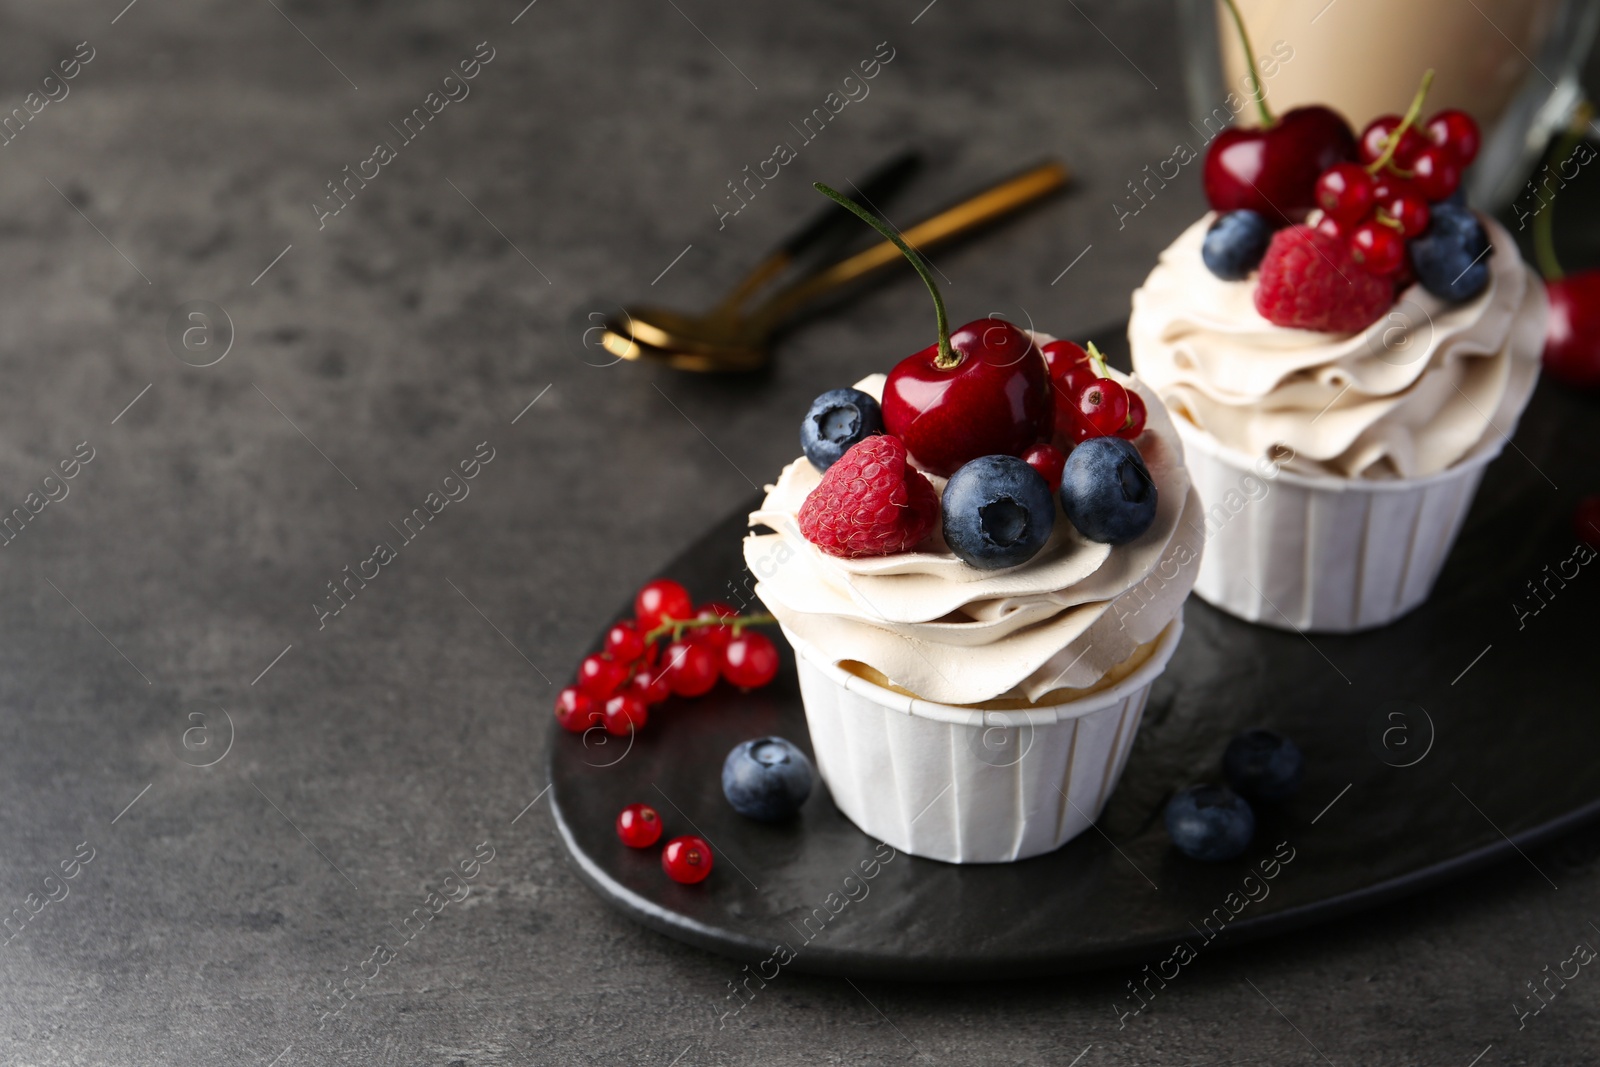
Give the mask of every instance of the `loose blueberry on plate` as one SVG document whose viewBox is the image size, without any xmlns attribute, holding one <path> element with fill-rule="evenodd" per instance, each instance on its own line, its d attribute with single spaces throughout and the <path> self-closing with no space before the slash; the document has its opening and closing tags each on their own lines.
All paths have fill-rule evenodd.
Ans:
<svg viewBox="0 0 1600 1067">
<path fill-rule="evenodd" d="M 740 814 L 759 821 L 776 822 L 794 815 L 810 794 L 815 778 L 810 759 L 790 741 L 777 737 L 765 737 L 744 742 L 734 748 L 726 758 L 722 771 L 722 789 L 729 803 Z"/>
<path fill-rule="evenodd" d="M 1223 760 L 1224 775 L 1235 791 L 1251 800 L 1276 801 L 1287 799 L 1299 790 L 1304 771 L 1304 758 L 1299 748 L 1288 738 L 1269 730 L 1255 729 L 1238 734 L 1227 746 Z"/>
<path fill-rule="evenodd" d="M 1219 278 L 1235 281 L 1244 279 L 1259 265 L 1273 236 L 1274 229 L 1265 216 L 1253 210 L 1239 210 L 1218 216 L 1208 231 L 1202 243 L 1202 259 L 1208 269 Z"/>
<path fill-rule="evenodd" d="M 1164 821 L 1172 844 L 1183 854 L 1197 860 L 1215 863 L 1239 856 L 1251 842 L 1255 828 L 1254 813 L 1247 801 L 1225 787 L 1197 784 L 1175 794 L 1166 806 Z"/>
<path fill-rule="evenodd" d="M 666 845 L 662 854 L 662 865 L 665 872 L 671 879 L 682 884 L 696 884 L 709 876 L 713 866 L 713 856 L 709 844 L 699 836 L 687 835 L 675 838 Z"/>
<path fill-rule="evenodd" d="M 966 563 L 984 570 L 1018 566 L 1035 556 L 1048 539 L 1054 523 L 1055 505 L 1048 482 L 1024 460 L 1004 455 L 989 455 L 972 460 L 957 470 L 946 485 L 941 503 L 944 539 L 952 551 Z"/>
<path fill-rule="evenodd" d="M 1490 246 L 1484 228 L 1470 210 L 1445 201 L 1432 206 L 1430 226 L 1425 234 L 1409 242 L 1410 260 L 1419 281 L 1428 292 L 1443 299 L 1455 302 L 1466 301 L 1478 295 L 1488 285 Z"/>
<path fill-rule="evenodd" d="M 1085 537 L 1096 542 L 1118 545 L 1135 540 L 1149 529 L 1156 515 L 1158 490 L 1138 450 L 1130 441 L 1117 437 L 1095 437 L 1081 443 L 1069 454 L 1063 472 L 1059 495 L 1065 515 Z"/>
<path fill-rule="evenodd" d="M 825 471 L 853 445 L 870 436 L 884 432 L 882 411 L 877 401 L 867 394 L 852 387 L 827 391 L 814 400 L 802 423 L 801 442 L 805 455 L 819 471 Z"/>
</svg>

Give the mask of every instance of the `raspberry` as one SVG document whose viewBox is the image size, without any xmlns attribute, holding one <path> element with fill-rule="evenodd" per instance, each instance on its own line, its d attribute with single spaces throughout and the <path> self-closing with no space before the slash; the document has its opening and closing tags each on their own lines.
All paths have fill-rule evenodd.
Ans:
<svg viewBox="0 0 1600 1067">
<path fill-rule="evenodd" d="M 799 513 L 801 531 L 808 540 L 830 555 L 849 558 L 889 555 L 910 549 L 926 536 L 940 517 L 940 505 L 934 488 L 924 475 L 908 466 L 906 446 L 897 438 L 878 434 L 854 445 L 824 473 L 819 485 L 807 497 Z"/>
<path fill-rule="evenodd" d="M 1301 224 L 1280 230 L 1275 235 L 1262 262 L 1254 300 L 1257 311 L 1278 326 L 1348 334 L 1361 330 L 1375 321 L 1394 303 L 1393 279 L 1380 277 L 1352 261 L 1345 241 Z"/>
</svg>

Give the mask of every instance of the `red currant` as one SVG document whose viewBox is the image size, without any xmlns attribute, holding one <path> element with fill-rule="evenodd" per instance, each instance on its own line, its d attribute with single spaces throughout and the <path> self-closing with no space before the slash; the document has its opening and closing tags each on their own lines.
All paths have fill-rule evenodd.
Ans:
<svg viewBox="0 0 1600 1067">
<path fill-rule="evenodd" d="M 1373 179 L 1361 165 L 1346 162 L 1337 164 L 1322 173 L 1317 180 L 1315 191 L 1317 203 L 1327 215 L 1339 222 L 1352 225 L 1361 221 L 1372 207 Z"/>
<path fill-rule="evenodd" d="M 1389 138 L 1402 122 L 1401 116 L 1391 114 L 1374 119 L 1363 131 L 1359 138 L 1358 149 L 1362 163 L 1372 163 L 1381 157 L 1386 149 Z M 1401 137 L 1400 144 L 1391 159 L 1398 167 L 1408 167 L 1415 154 L 1427 143 L 1414 127 L 1409 127 Z"/>
<path fill-rule="evenodd" d="M 1053 380 L 1062 378 L 1068 371 L 1075 367 L 1089 367 L 1090 358 L 1085 350 L 1073 342 L 1058 339 L 1043 346 L 1042 351 L 1050 376 Z"/>
<path fill-rule="evenodd" d="M 645 643 L 634 623 L 629 621 L 620 621 L 608 631 L 605 641 L 605 651 L 617 662 L 623 664 L 631 664 L 643 658 L 645 653 Z"/>
<path fill-rule="evenodd" d="M 1590 495 L 1581 500 L 1574 511 L 1573 520 L 1573 527 L 1579 538 L 1592 547 L 1600 548 L 1600 495 Z"/>
<path fill-rule="evenodd" d="M 1352 258 L 1371 273 L 1381 277 L 1394 275 L 1402 266 L 1405 256 L 1404 240 L 1394 229 L 1380 223 L 1369 221 L 1361 224 L 1351 234 L 1349 248 Z"/>
<path fill-rule="evenodd" d="M 1092 382 L 1077 395 L 1077 409 L 1099 437 L 1112 435 L 1122 428 L 1126 422 L 1128 411 L 1127 391 L 1117 382 L 1108 378 L 1101 378 Z"/>
<path fill-rule="evenodd" d="M 561 690 L 555 703 L 555 715 L 558 722 L 564 729 L 580 734 L 600 722 L 602 715 L 590 696 L 575 686 L 569 686 Z"/>
<path fill-rule="evenodd" d="M 640 698 L 648 705 L 659 704 L 667 699 L 672 694 L 663 668 L 646 665 L 641 665 L 625 690 Z"/>
<path fill-rule="evenodd" d="M 657 579 L 646 584 L 636 596 L 634 605 L 639 631 L 647 634 L 667 619 L 682 620 L 693 616 L 692 600 L 686 589 L 679 583 L 666 579 Z"/>
<path fill-rule="evenodd" d="M 732 635 L 731 625 L 716 625 L 698 627 L 684 631 L 685 635 L 695 640 L 706 642 L 719 651 L 727 644 Z M 696 620 L 731 620 L 738 617 L 738 611 L 729 604 L 713 601 L 700 606 L 695 616 Z"/>
<path fill-rule="evenodd" d="M 720 673 L 719 653 L 710 646 L 693 640 L 678 640 L 669 645 L 664 652 L 663 667 L 667 683 L 674 694 L 687 697 L 696 697 L 704 694 L 714 687 Z"/>
<path fill-rule="evenodd" d="M 602 724 L 607 733 L 617 736 L 625 736 L 632 732 L 643 729 L 648 720 L 648 712 L 645 702 L 632 692 L 624 692 L 609 698 L 604 705 Z"/>
<path fill-rule="evenodd" d="M 1428 204 L 1422 197 L 1410 194 L 1402 194 L 1392 198 L 1380 205 L 1381 209 L 1398 224 L 1401 236 L 1408 238 L 1419 236 L 1427 229 L 1430 213 Z"/>
<path fill-rule="evenodd" d="M 1312 224 L 1315 229 L 1337 239 L 1341 239 L 1347 236 L 1347 227 L 1331 216 L 1325 213 L 1319 213 L 1317 220 Z"/>
<path fill-rule="evenodd" d="M 1437 202 L 1446 199 L 1454 193 L 1459 185 L 1461 176 L 1461 166 L 1446 146 L 1429 145 L 1418 153 L 1411 165 L 1412 180 L 1418 190 L 1428 201 Z"/>
<path fill-rule="evenodd" d="M 1478 124 L 1465 112 L 1454 109 L 1446 109 L 1432 116 L 1424 126 L 1424 133 L 1432 143 L 1449 151 L 1459 165 L 1463 168 L 1473 162 L 1482 143 Z"/>
<path fill-rule="evenodd" d="M 577 679 L 578 687 L 595 699 L 603 700 L 611 696 L 627 677 L 627 670 L 625 666 L 603 655 L 597 654 L 586 657 L 580 664 Z"/>
<path fill-rule="evenodd" d="M 764 634 L 750 630 L 745 630 L 730 640 L 723 651 L 722 674 L 730 683 L 742 689 L 752 689 L 764 686 L 773 681 L 779 666 L 779 655 L 773 642 Z"/>
<path fill-rule="evenodd" d="M 1137 392 L 1126 389 L 1128 406 L 1128 417 L 1124 427 L 1117 432 L 1117 436 L 1130 440 L 1136 439 L 1144 430 L 1147 419 L 1147 409 L 1144 402 Z"/>
<path fill-rule="evenodd" d="M 709 843 L 697 836 L 689 835 L 675 838 L 666 845 L 662 854 L 662 865 L 665 872 L 674 881 L 684 884 L 695 884 L 704 880 L 712 872 L 713 858 Z"/>
<path fill-rule="evenodd" d="M 1383 203 L 1401 195 L 1420 195 L 1414 183 L 1399 176 L 1385 173 L 1377 176 L 1374 180 L 1373 191 L 1374 203 Z"/>
<path fill-rule="evenodd" d="M 1059 487 L 1066 456 L 1061 450 L 1050 444 L 1036 444 L 1023 453 L 1022 459 L 1037 471 L 1053 491 Z"/>
<path fill-rule="evenodd" d="M 641 803 L 627 805 L 619 814 L 615 824 L 618 837 L 628 847 L 637 849 L 648 848 L 658 841 L 663 831 L 660 816 L 654 808 Z"/>
</svg>

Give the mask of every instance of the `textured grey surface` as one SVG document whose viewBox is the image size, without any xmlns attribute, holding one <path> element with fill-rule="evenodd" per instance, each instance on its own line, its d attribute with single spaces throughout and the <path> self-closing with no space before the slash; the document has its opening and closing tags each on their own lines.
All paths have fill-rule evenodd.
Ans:
<svg viewBox="0 0 1600 1067">
<path fill-rule="evenodd" d="M 1109 201 L 1185 130 L 1167 5 L 1017 3 L 915 2 L 752 6 L 717 0 L 414 2 L 71 0 L 0 6 L 0 103 L 7 111 L 83 39 L 96 57 L 1 153 L 0 503 L 13 508 L 85 440 L 95 457 L 0 556 L 0 906 L 38 912 L 0 950 L 0 1063 L 191 1065 L 605 1063 L 1469 1063 L 1586 1063 L 1600 1019 L 1587 973 L 1519 1033 L 1511 1003 L 1600 919 L 1595 842 L 1574 841 L 1536 855 L 1559 891 L 1522 865 L 1321 930 L 1205 960 L 1119 1030 L 1123 974 L 1006 986 L 919 988 L 783 976 L 722 1030 L 716 1024 L 737 967 L 633 927 L 580 887 L 536 803 L 552 688 L 616 604 L 795 451 L 788 428 L 807 399 L 923 344 L 927 297 L 900 283 L 792 338 L 769 377 L 727 383 L 586 363 L 570 320 L 632 294 L 693 306 L 723 287 L 816 201 L 808 181 L 847 179 L 912 137 L 939 155 L 905 212 L 1052 152 L 1080 171 L 1075 195 L 983 244 L 936 257 L 956 317 L 1003 311 L 1068 334 L 1119 316 L 1155 254 L 1202 206 L 1196 181 L 1176 182 L 1119 232 Z M 720 232 L 709 203 L 886 39 L 896 59 L 780 177 Z M 486 39 L 495 59 L 347 208 L 319 231 L 309 203 Z M 496 451 L 471 488 L 320 631 L 313 603 L 484 440 Z M 487 840 L 496 857 L 337 1017 L 321 1018 L 330 984 L 352 977 L 450 869 Z M 221 363 L 197 369 L 168 352 L 168 315 L 192 298 L 225 306 L 238 337 Z M 95 852 L 73 880 L 44 882 L 83 841 Z"/>
</svg>

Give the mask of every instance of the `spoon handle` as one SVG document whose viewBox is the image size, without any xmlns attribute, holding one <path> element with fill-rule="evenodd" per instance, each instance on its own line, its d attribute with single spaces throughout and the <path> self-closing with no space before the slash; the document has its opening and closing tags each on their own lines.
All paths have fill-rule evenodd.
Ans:
<svg viewBox="0 0 1600 1067">
<path fill-rule="evenodd" d="M 904 240 L 916 250 L 927 249 L 973 231 L 1040 200 L 1062 188 L 1070 179 L 1070 170 L 1059 161 L 1049 161 L 1029 169 L 911 226 L 901 234 Z M 890 241 L 882 241 L 823 269 L 785 289 L 751 313 L 751 321 L 764 329 L 777 323 L 806 304 L 903 260 L 901 252 Z"/>
</svg>

